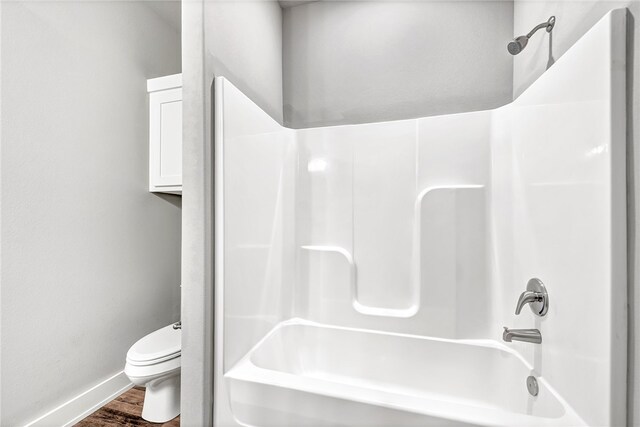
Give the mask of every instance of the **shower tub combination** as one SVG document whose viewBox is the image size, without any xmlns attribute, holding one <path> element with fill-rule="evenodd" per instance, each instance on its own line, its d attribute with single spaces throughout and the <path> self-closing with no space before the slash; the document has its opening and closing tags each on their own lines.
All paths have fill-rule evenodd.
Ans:
<svg viewBox="0 0 640 427">
<path fill-rule="evenodd" d="M 339 425 L 404 426 L 444 425 L 529 426 L 623 425 L 625 421 L 626 346 L 625 205 L 625 9 L 610 12 L 513 103 L 495 110 L 382 123 L 294 130 L 281 127 L 223 77 L 215 79 L 216 201 L 215 425 L 270 426 Z M 516 316 L 513 309 L 529 278 L 542 279 L 551 301 L 547 315 L 539 318 L 526 309 Z M 503 326 L 540 329 L 542 344 L 502 341 Z M 538 390 L 526 386 L 533 376 Z"/>
</svg>

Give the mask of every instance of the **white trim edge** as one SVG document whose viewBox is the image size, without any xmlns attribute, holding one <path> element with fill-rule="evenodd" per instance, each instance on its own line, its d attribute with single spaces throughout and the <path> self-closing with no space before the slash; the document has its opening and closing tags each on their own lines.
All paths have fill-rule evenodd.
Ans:
<svg viewBox="0 0 640 427">
<path fill-rule="evenodd" d="M 147 80 L 147 90 L 149 93 L 152 92 L 182 87 L 182 73 L 177 74 L 159 77 Z"/>
<path fill-rule="evenodd" d="M 66 427 L 71 426 L 78 422 L 118 396 L 134 386 L 122 370 L 116 374 L 99 383 L 29 423 L 24 427 L 53 426 L 51 425 Z"/>
</svg>

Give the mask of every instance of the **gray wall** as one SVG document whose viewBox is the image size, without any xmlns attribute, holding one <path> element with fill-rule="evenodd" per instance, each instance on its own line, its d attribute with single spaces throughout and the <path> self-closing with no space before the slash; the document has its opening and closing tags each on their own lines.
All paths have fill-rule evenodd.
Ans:
<svg viewBox="0 0 640 427">
<path fill-rule="evenodd" d="M 276 120 L 282 124 L 282 92 L 282 14 L 279 4 L 275 1 L 253 0 L 241 1 L 204 1 L 205 45 L 205 65 L 208 77 L 223 76 L 227 78 Z"/>
<path fill-rule="evenodd" d="M 32 420 L 123 369 L 126 351 L 140 337 L 179 318 L 181 200 L 176 197 L 163 198 L 148 193 L 148 123 L 146 78 L 180 72 L 180 35 L 143 2 L 64 2 L 2 2 L 0 53 L 2 57 L 1 83 L 2 101 L 1 134 L 1 304 L 1 426 L 15 426 Z"/>
<path fill-rule="evenodd" d="M 212 82 L 205 79 L 204 58 L 204 0 L 192 0 L 182 2 L 183 132 L 183 190 L 182 221 L 182 310 L 181 425 L 186 426 L 212 426 L 213 406 L 213 382 L 218 380 L 213 376 L 213 244 L 214 240 L 213 225 L 213 145 L 211 137 L 211 110 L 205 107 L 205 102 L 211 102 L 210 90 Z"/>
<path fill-rule="evenodd" d="M 548 65 L 561 56 L 592 26 L 611 9 L 627 6 L 630 10 L 628 34 L 627 74 L 628 96 L 627 102 L 628 208 L 628 229 L 629 321 L 628 425 L 640 425 L 640 382 L 638 378 L 640 371 L 640 340 L 635 336 L 640 327 L 640 292 L 638 292 L 638 279 L 637 268 L 640 263 L 636 247 L 640 241 L 636 231 L 639 223 L 636 213 L 636 202 L 639 197 L 640 172 L 638 165 L 638 155 L 640 148 L 638 133 L 640 122 L 640 98 L 639 83 L 636 77 L 640 75 L 640 64 L 638 58 L 640 47 L 638 20 L 640 16 L 640 3 L 636 1 L 619 2 L 602 0 L 598 1 L 528 1 L 516 0 L 514 6 L 514 28 L 516 34 L 526 33 L 535 25 L 548 19 L 549 15 L 555 15 L 558 20 L 550 38 L 538 35 L 530 41 L 526 50 L 514 58 L 514 98 L 521 93 L 544 72 Z"/>
<path fill-rule="evenodd" d="M 285 125 L 298 128 L 336 124 L 348 124 L 410 118 L 493 108 L 508 103 L 512 95 L 512 59 L 505 51 L 505 41 L 512 37 L 513 5 L 512 1 L 415 1 L 411 2 L 341 1 L 328 1 L 299 5 L 284 10 L 283 35 L 284 110 Z"/>
</svg>

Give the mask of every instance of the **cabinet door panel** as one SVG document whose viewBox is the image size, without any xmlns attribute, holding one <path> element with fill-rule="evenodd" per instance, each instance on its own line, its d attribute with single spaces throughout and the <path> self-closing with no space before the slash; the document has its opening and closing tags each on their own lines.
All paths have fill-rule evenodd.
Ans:
<svg viewBox="0 0 640 427">
<path fill-rule="evenodd" d="M 182 92 L 180 88 L 150 93 L 150 191 L 180 191 L 174 187 L 182 186 Z"/>
</svg>

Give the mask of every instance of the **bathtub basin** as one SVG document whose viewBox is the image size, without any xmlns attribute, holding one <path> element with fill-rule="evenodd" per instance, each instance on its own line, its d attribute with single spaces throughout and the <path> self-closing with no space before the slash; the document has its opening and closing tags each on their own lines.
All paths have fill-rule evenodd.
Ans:
<svg viewBox="0 0 640 427">
<path fill-rule="evenodd" d="M 323 325 L 299 319 L 292 319 L 278 325 L 239 362 L 225 374 L 233 415 L 240 424 L 255 426 L 352 425 L 383 426 L 421 425 L 544 426 L 577 426 L 585 424 L 542 377 L 538 377 L 539 393 L 537 397 L 531 396 L 526 389 L 526 378 L 534 372 L 520 355 L 501 343 L 489 340 L 450 340 Z"/>
</svg>

